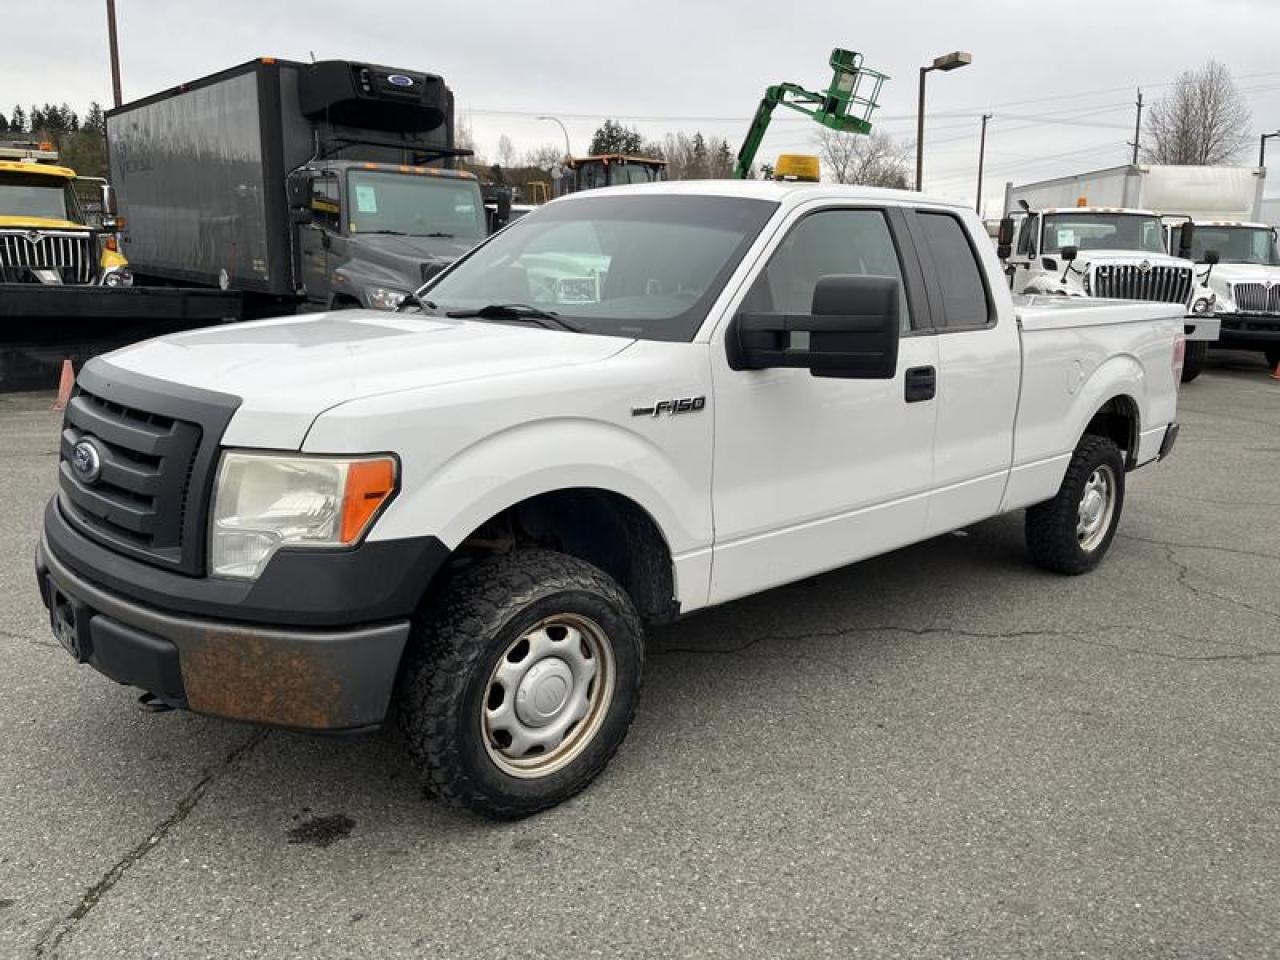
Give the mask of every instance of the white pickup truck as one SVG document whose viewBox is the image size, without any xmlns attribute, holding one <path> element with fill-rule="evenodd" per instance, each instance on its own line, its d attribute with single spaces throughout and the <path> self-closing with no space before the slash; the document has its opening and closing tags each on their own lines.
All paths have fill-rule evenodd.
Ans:
<svg viewBox="0 0 1280 960">
<path fill-rule="evenodd" d="M 1091 570 L 1108 550 L 1120 519 L 1127 472 L 1166 456 L 1176 437 L 1175 406 L 1184 345 L 1183 304 L 1010 297 L 996 254 L 972 211 L 910 193 L 816 184 L 690 182 L 601 189 L 560 199 L 514 222 L 425 286 L 400 314 L 357 311 L 229 326 L 153 339 L 88 363 L 63 424 L 58 493 L 48 505 L 35 565 L 54 632 L 73 656 L 163 705 L 306 731 L 371 729 L 397 714 L 424 779 L 437 796 L 493 817 L 520 817 L 561 801 L 593 780 L 621 743 L 637 705 L 644 655 L 643 628 L 1023 508 L 1031 561 L 1067 575 Z"/>
</svg>

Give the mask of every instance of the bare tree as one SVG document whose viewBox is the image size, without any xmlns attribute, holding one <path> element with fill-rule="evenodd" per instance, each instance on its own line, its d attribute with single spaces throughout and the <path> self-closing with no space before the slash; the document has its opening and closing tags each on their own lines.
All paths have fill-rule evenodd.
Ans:
<svg viewBox="0 0 1280 960">
<path fill-rule="evenodd" d="M 817 136 L 818 150 L 825 174 L 837 183 L 855 184 L 903 189 L 907 187 L 910 145 L 900 143 L 885 133 L 873 133 L 866 136 L 823 129 Z"/>
<path fill-rule="evenodd" d="M 530 167 L 534 167 L 547 172 L 564 160 L 563 148 L 550 143 L 546 143 L 526 152 L 524 156 L 524 165 Z"/>
<path fill-rule="evenodd" d="M 1142 153 L 1147 162 L 1165 164 L 1209 165 L 1227 163 L 1237 158 L 1251 140 L 1249 112 L 1226 66 L 1211 59 L 1201 69 L 1184 71 L 1178 77 L 1171 92 L 1151 106 L 1146 125 L 1146 144 Z"/>
<path fill-rule="evenodd" d="M 516 155 L 516 149 L 512 140 L 508 135 L 502 134 L 499 138 L 497 148 L 499 160 L 503 167 L 511 167 L 515 161 Z"/>
</svg>

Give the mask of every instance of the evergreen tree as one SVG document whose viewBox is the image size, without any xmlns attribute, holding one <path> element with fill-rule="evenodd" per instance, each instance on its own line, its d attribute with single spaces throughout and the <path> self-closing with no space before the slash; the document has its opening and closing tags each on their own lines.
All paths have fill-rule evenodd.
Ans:
<svg viewBox="0 0 1280 960">
<path fill-rule="evenodd" d="M 9 122 L 2 112 L 0 114 L 0 135 L 9 132 Z"/>
<path fill-rule="evenodd" d="M 20 106 L 15 106 L 13 110 L 12 117 L 9 126 L 10 131 L 14 133 L 25 133 L 27 129 L 27 117 Z"/>
<path fill-rule="evenodd" d="M 643 143 L 642 135 L 635 129 L 623 127 L 620 123 L 611 119 L 607 119 L 595 132 L 592 138 L 589 150 L 590 155 L 615 154 L 638 154 Z"/>
<path fill-rule="evenodd" d="M 692 155 L 689 173 L 686 175 L 690 179 L 704 179 L 708 177 L 708 154 L 705 139 L 699 130 L 693 137 Z"/>
<path fill-rule="evenodd" d="M 86 132 L 93 133 L 101 136 L 105 136 L 105 121 L 104 112 L 101 106 L 97 101 L 93 101 L 90 105 L 89 110 L 83 122 L 82 129 Z"/>
</svg>

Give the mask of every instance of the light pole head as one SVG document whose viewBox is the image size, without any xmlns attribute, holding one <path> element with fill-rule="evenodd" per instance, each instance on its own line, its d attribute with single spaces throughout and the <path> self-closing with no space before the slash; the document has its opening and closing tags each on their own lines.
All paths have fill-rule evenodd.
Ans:
<svg viewBox="0 0 1280 960">
<path fill-rule="evenodd" d="M 938 57 L 933 61 L 932 69 L 947 72 L 968 65 L 972 63 L 972 55 L 964 51 L 955 51 Z"/>
</svg>

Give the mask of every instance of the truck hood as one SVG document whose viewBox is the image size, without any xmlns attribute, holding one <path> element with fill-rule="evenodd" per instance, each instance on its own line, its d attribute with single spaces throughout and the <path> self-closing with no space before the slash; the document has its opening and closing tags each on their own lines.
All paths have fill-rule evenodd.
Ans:
<svg viewBox="0 0 1280 960">
<path fill-rule="evenodd" d="M 1216 287 L 1220 284 L 1244 282 L 1253 282 L 1264 283 L 1269 280 L 1275 283 L 1280 282 L 1280 266 L 1272 266 L 1257 264 L 1235 263 L 1220 263 L 1214 266 L 1210 277 L 1211 285 Z M 1201 271 L 1207 269 L 1207 265 L 1200 265 Z"/>
<path fill-rule="evenodd" d="M 0 215 L 0 229 L 33 229 L 46 230 L 50 229 L 84 231 L 89 228 L 85 225 L 66 220 L 40 217 L 24 216 Z"/>
<path fill-rule="evenodd" d="M 104 357 L 110 365 L 163 381 L 236 395 L 242 400 L 223 441 L 228 445 L 298 450 L 315 418 L 325 410 L 350 400 L 471 380 L 479 381 L 552 368 L 564 368 L 603 361 L 635 343 L 632 339 L 562 332 L 525 325 L 356 310 L 236 324 L 165 336 L 126 347 Z"/>
<path fill-rule="evenodd" d="M 339 273 L 346 273 L 354 285 L 383 284 L 393 287 L 416 289 L 426 277 L 434 274 L 467 252 L 480 241 L 437 237 L 424 237 L 370 234 L 357 234 L 349 237 L 351 260 L 339 268 Z M 424 273 L 422 268 L 425 263 L 433 268 Z"/>
<path fill-rule="evenodd" d="M 1167 254 L 1136 250 L 1086 250 L 1079 253 L 1077 265 L 1093 266 L 1132 263 L 1139 264 L 1145 261 L 1153 266 L 1190 267 L 1191 262 Z"/>
</svg>

